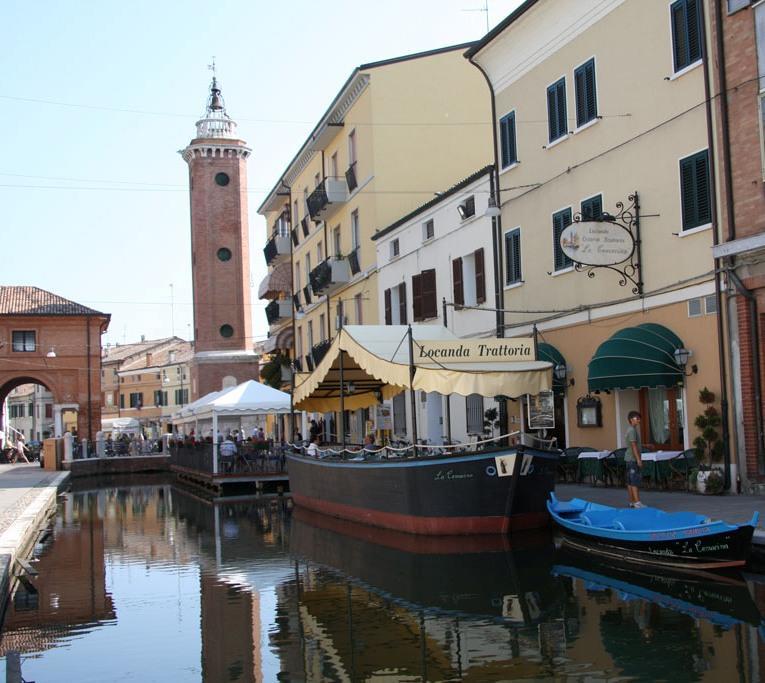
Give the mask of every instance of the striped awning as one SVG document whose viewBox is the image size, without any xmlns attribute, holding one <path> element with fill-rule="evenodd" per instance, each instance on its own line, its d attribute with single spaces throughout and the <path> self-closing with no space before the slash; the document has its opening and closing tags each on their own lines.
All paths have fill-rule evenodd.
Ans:
<svg viewBox="0 0 765 683">
<path fill-rule="evenodd" d="M 280 294 L 292 294 L 292 288 L 291 283 L 292 279 L 290 262 L 286 261 L 281 263 L 268 273 L 261 282 L 258 289 L 258 295 L 260 299 L 274 299 L 278 298 Z"/>
<path fill-rule="evenodd" d="M 588 388 L 590 392 L 609 389 L 631 389 L 675 386 L 683 382 L 683 370 L 677 365 L 674 355 L 675 350 L 684 346 L 682 340 L 670 330 L 662 325 L 651 323 L 645 323 L 635 327 L 625 328 L 617 332 L 598 347 L 588 366 Z"/>
</svg>

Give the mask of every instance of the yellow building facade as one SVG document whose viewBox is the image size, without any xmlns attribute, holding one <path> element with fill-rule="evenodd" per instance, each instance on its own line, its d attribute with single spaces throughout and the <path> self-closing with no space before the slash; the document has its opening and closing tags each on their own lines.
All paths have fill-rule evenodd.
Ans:
<svg viewBox="0 0 765 683">
<path fill-rule="evenodd" d="M 706 114 L 703 2 L 682 6 L 688 17 L 674 14 L 667 0 L 579 0 L 575 3 L 528 0 L 465 55 L 491 82 L 499 192 L 504 321 L 506 337 L 538 333 L 542 355 L 562 366 L 556 389 L 556 435 L 560 445 L 613 449 L 622 446 L 630 409 L 643 413 L 643 442 L 667 451 L 691 448 L 698 433 L 693 420 L 708 407 L 699 401 L 699 391 L 706 386 L 719 401 L 721 381 L 718 355 L 717 298 L 712 255 L 714 212 L 714 152 Z M 622 223 L 634 249 L 630 258 L 608 268 L 577 267 L 560 243 L 561 234 L 570 224 L 593 219 Z M 511 428 L 527 429 L 528 417 L 522 403 L 510 403 Z M 588 425 L 585 411 L 576 410 L 580 400 L 593 405 L 587 415 L 601 414 L 597 424 Z M 681 348 L 691 352 L 687 359 L 673 353 Z"/>
<path fill-rule="evenodd" d="M 356 68 L 258 210 L 267 222 L 266 260 L 270 270 L 259 291 L 261 298 L 270 299 L 266 312 L 270 326 L 266 351 L 279 351 L 295 360 L 299 370 L 310 371 L 317 363 L 340 324 L 375 324 L 379 321 L 375 250 L 371 235 L 434 196 L 435 192 L 487 163 L 492 155 L 489 131 L 491 119 L 486 81 L 462 56 L 468 45 L 461 45 L 364 65 Z"/>
</svg>

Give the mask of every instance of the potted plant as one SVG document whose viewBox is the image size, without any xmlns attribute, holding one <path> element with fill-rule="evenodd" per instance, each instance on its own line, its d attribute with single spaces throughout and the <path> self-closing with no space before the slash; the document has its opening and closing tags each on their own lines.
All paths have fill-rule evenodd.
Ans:
<svg viewBox="0 0 765 683">
<path fill-rule="evenodd" d="M 721 461 L 723 453 L 723 446 L 718 429 L 722 423 L 719 411 L 714 405 L 716 398 L 715 394 L 706 387 L 699 390 L 699 402 L 706 407 L 702 413 L 695 418 L 694 424 L 700 433 L 693 441 L 694 451 L 701 465 L 696 475 L 696 488 L 703 493 L 718 494 L 722 492 L 724 481 L 721 472 L 713 466 Z"/>
</svg>

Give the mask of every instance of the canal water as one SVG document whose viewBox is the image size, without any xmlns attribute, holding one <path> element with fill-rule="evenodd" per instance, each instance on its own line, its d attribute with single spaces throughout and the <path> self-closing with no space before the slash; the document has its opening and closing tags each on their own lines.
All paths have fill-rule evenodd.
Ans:
<svg viewBox="0 0 765 683">
<path fill-rule="evenodd" d="M 758 681 L 765 659 L 761 614 L 765 605 L 765 585 L 757 574 L 733 575 L 722 581 L 674 577 L 662 572 L 620 569 L 560 552 L 549 533 L 500 538 L 423 539 L 346 523 L 293 509 L 286 498 L 264 498 L 215 503 L 169 484 L 144 482 L 140 485 L 75 491 L 61 497 L 57 516 L 35 548 L 33 563 L 39 574 L 17 588 L 9 603 L 0 636 L 0 655 L 21 651 L 23 678 L 37 683 L 135 681 L 209 682 L 292 681 L 488 681 L 533 680 Z"/>
</svg>

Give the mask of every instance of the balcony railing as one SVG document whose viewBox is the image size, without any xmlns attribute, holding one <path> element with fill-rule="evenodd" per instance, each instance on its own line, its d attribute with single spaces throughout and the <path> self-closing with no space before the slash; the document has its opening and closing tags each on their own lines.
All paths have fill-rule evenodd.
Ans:
<svg viewBox="0 0 765 683">
<path fill-rule="evenodd" d="M 315 367 L 319 365 L 326 354 L 331 344 L 331 340 L 324 340 L 313 346 L 311 353 Z"/>
<path fill-rule="evenodd" d="M 348 186 L 344 178 L 325 178 L 307 198 L 307 206 L 311 219 L 315 222 L 321 221 L 336 208 L 346 202 L 348 198 Z"/>
<path fill-rule="evenodd" d="M 341 286 L 350 281 L 351 275 L 351 270 L 348 258 L 341 257 L 328 259 L 316 266 L 310 273 L 309 278 L 312 291 L 316 296 L 320 296 L 324 294 L 330 294 Z"/>
<path fill-rule="evenodd" d="M 289 300 L 272 300 L 265 308 L 266 315 L 269 325 L 273 325 L 280 320 L 291 317 L 290 304 Z"/>
<path fill-rule="evenodd" d="M 290 255 L 290 250 L 289 237 L 285 234 L 274 234 L 268 242 L 263 250 L 265 259 L 267 265 L 271 265 L 272 262 L 281 256 Z"/>
<path fill-rule="evenodd" d="M 349 166 L 345 173 L 345 175 L 348 191 L 349 193 L 354 191 L 358 186 L 355 169 L 356 163 L 354 160 Z"/>
</svg>

